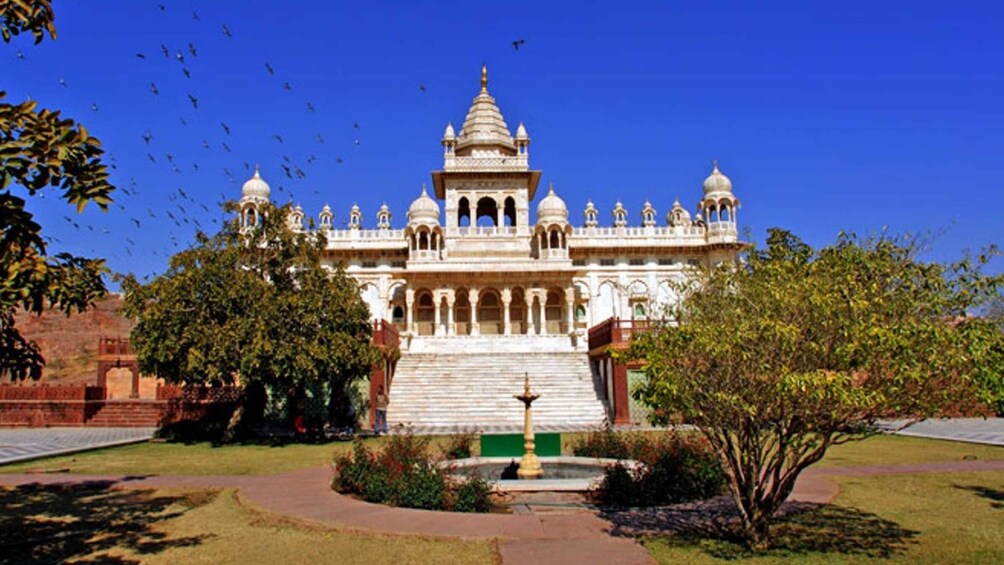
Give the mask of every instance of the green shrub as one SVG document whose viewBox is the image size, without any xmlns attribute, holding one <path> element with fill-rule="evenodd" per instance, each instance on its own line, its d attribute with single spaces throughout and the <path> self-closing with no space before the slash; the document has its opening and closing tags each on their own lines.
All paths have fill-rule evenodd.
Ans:
<svg viewBox="0 0 1004 565">
<path fill-rule="evenodd" d="M 633 470 L 620 463 L 608 467 L 600 484 L 594 494 L 601 504 L 609 506 L 646 506 L 670 504 L 708 498 L 720 494 L 725 486 L 725 473 L 715 453 L 705 441 L 695 437 L 673 433 L 660 436 L 649 436 L 637 434 L 615 440 L 604 440 L 608 446 L 614 446 L 614 453 L 629 453 L 642 464 L 638 469 Z M 600 444 L 597 440 L 589 443 L 591 449 Z"/>
<path fill-rule="evenodd" d="M 454 491 L 453 510 L 459 512 L 489 512 L 492 507 L 492 503 L 491 498 L 492 488 L 491 484 L 478 473 L 475 473 L 465 480 L 454 487 Z"/>
<path fill-rule="evenodd" d="M 356 495 L 369 502 L 383 503 L 404 507 L 435 510 L 455 509 L 466 512 L 485 512 L 491 509 L 491 485 L 479 476 L 459 483 L 451 480 L 447 469 L 441 468 L 429 453 L 429 437 L 418 438 L 410 434 L 394 435 L 382 450 L 374 453 L 359 440 L 354 444 L 352 452 L 337 456 L 335 460 L 335 475 L 331 488 L 342 493 Z"/>
<path fill-rule="evenodd" d="M 445 444 L 442 449 L 443 456 L 447 459 L 463 459 L 472 457 L 473 453 L 473 444 L 478 440 L 476 432 L 465 432 L 459 434 L 448 436 Z"/>
</svg>

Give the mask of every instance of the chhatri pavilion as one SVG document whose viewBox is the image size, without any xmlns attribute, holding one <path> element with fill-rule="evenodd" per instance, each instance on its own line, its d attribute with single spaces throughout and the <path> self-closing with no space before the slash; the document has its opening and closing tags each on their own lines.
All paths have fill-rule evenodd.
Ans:
<svg viewBox="0 0 1004 565">
<path fill-rule="evenodd" d="M 357 283 L 378 329 L 393 332 L 400 343 L 401 357 L 373 372 L 371 390 L 383 384 L 390 394 L 389 424 L 408 424 L 419 430 L 484 429 L 521 429 L 523 407 L 511 396 L 521 390 L 525 373 L 541 397 L 534 405 L 536 428 L 562 430 L 596 426 L 607 420 L 619 423 L 640 422 L 645 412 L 630 399 L 630 387 L 642 375 L 612 362 L 608 351 L 676 299 L 673 283 L 685 280 L 693 266 L 735 260 L 745 245 L 738 238 L 736 212 L 739 207 L 730 179 L 715 166 L 703 184 L 703 192 L 693 215 L 676 200 L 663 219 L 648 200 L 640 209 L 640 222 L 630 222 L 627 208 L 618 201 L 612 212 L 612 225 L 601 226 L 600 211 L 589 201 L 579 226 L 570 222 L 568 209 L 552 185 L 537 199 L 541 171 L 529 167 L 529 130 L 520 122 L 513 136 L 488 86 L 487 68 L 482 68 L 480 87 L 458 132 L 448 123 L 442 136 L 443 164 L 408 208 L 405 227 L 392 227 L 390 209 L 385 203 L 376 213 L 376 226 L 364 227 L 361 209 L 352 206 L 345 229 L 335 229 L 331 207 L 324 205 L 315 227 L 326 235 L 325 261 L 333 267 L 340 264 Z M 269 200 L 270 188 L 257 171 L 242 187 L 241 221 L 250 226 L 257 220 L 257 206 Z M 293 230 L 306 230 L 304 211 L 297 205 L 288 219 Z"/>
</svg>

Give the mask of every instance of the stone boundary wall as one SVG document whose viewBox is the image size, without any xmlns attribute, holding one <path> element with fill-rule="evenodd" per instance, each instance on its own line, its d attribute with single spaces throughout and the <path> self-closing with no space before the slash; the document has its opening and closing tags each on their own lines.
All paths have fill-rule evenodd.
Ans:
<svg viewBox="0 0 1004 565">
<path fill-rule="evenodd" d="M 0 427 L 159 427 L 185 421 L 197 421 L 211 414 L 233 410 L 240 397 L 240 387 L 198 387 L 158 386 L 156 399 L 107 400 L 105 387 L 87 385 L 0 385 Z"/>
</svg>

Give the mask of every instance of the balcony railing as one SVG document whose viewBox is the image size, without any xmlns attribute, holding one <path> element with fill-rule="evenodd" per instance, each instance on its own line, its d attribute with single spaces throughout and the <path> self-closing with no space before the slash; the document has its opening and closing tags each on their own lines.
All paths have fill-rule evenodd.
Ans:
<svg viewBox="0 0 1004 565">
<path fill-rule="evenodd" d="M 623 320 L 616 318 L 610 318 L 589 329 L 589 346 L 590 350 L 609 345 L 623 344 L 628 343 L 634 334 L 650 331 L 652 324 L 647 320 Z"/>
<path fill-rule="evenodd" d="M 371 342 L 373 346 L 381 346 L 389 348 L 395 348 L 400 346 L 400 335 L 398 330 L 395 325 L 383 319 L 373 320 L 373 330 Z"/>
</svg>

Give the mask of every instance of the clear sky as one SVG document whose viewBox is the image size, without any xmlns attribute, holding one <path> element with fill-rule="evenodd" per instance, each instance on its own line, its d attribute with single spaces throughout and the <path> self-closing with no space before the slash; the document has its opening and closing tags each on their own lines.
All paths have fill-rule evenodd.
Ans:
<svg viewBox="0 0 1004 565">
<path fill-rule="evenodd" d="M 490 87 L 512 131 L 523 120 L 531 136 L 530 163 L 568 204 L 572 221 L 580 226 L 586 199 L 592 197 L 606 226 L 615 200 L 622 199 L 634 224 L 647 198 L 663 218 L 676 197 L 693 212 L 713 159 L 730 178 L 742 206 L 737 219 L 760 242 L 767 228 L 782 225 L 817 246 L 833 240 L 839 230 L 941 233 L 927 257 L 945 261 L 1002 239 L 1004 193 L 1004 5 L 997 2 L 509 2 L 234 1 L 56 0 L 58 39 L 35 47 L 27 36 L 0 47 L 0 86 L 14 102 L 29 97 L 83 123 L 105 143 L 120 190 L 108 214 L 91 207 L 80 217 L 50 194 L 31 203 L 58 250 L 106 257 L 113 270 L 144 275 L 164 270 L 167 256 L 191 242 L 196 223 L 215 232 L 222 198 L 239 198 L 241 185 L 258 162 L 279 204 L 293 200 L 314 217 L 329 202 L 340 226 L 353 202 L 363 209 L 365 226 L 373 227 L 377 208 L 386 200 L 401 228 L 408 205 L 443 162 L 439 139 L 448 120 L 458 129 L 478 88 L 481 63 L 489 65 Z"/>
</svg>

